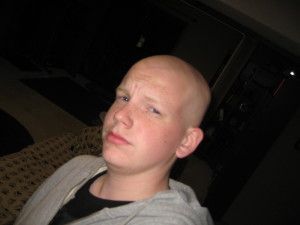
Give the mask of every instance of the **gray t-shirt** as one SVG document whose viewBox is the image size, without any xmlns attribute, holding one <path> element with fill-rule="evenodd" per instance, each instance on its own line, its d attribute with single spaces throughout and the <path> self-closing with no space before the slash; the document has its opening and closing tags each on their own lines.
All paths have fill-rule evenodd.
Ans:
<svg viewBox="0 0 300 225">
<path fill-rule="evenodd" d="M 169 184 L 170 190 L 160 192 L 151 198 L 134 202 L 124 205 L 112 208 L 105 208 L 90 215 L 71 222 L 70 224 L 86 225 L 97 224 L 105 225 L 118 224 L 123 225 L 127 224 L 146 225 L 168 224 L 205 225 L 214 225 L 207 208 L 201 206 L 198 201 L 192 189 L 188 186 L 174 180 L 170 179 Z M 15 225 L 48 225 L 52 219 L 63 205 L 65 205 L 86 182 L 97 174 L 106 170 L 106 166 L 104 161 L 101 157 L 89 156 L 85 155 L 76 157 L 71 160 L 61 167 L 41 185 L 25 205 L 16 221 Z"/>
</svg>

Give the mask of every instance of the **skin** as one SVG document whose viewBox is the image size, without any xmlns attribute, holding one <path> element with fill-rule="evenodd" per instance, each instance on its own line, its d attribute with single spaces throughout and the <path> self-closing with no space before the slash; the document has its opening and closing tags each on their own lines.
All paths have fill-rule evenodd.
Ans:
<svg viewBox="0 0 300 225">
<path fill-rule="evenodd" d="M 96 180 L 90 187 L 90 192 L 96 196 L 106 199 L 133 201 L 148 198 L 160 191 L 167 190 L 170 170 L 176 159 L 186 157 L 194 151 L 203 138 L 203 131 L 198 127 L 204 115 L 210 100 L 210 94 L 208 86 L 201 74 L 189 64 L 173 56 L 162 55 L 149 57 L 134 64 L 123 79 L 116 91 L 116 99 L 106 115 L 103 127 L 103 155 L 108 167 L 107 174 Z"/>
</svg>

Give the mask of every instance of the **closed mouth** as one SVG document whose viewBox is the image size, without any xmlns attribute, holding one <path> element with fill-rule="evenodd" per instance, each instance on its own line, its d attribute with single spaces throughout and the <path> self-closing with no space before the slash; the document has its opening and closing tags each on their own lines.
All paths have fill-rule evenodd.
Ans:
<svg viewBox="0 0 300 225">
<path fill-rule="evenodd" d="M 111 131 L 107 133 L 106 138 L 107 141 L 115 144 L 122 145 L 126 144 L 130 144 L 126 139 L 119 135 Z"/>
</svg>

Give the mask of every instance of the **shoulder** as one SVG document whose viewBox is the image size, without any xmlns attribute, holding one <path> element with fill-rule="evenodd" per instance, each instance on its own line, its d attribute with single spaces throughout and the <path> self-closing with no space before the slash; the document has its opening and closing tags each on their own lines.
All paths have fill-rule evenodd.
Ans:
<svg viewBox="0 0 300 225">
<path fill-rule="evenodd" d="M 69 173 L 74 173 L 82 171 L 92 171 L 94 167 L 94 169 L 98 168 L 102 166 L 105 166 L 105 163 L 102 157 L 99 157 L 91 155 L 81 155 L 73 158 L 61 166 L 56 170 L 52 176 L 56 176 L 60 174 Z"/>
<path fill-rule="evenodd" d="M 64 164 L 60 167 L 49 177 L 42 183 L 34 194 L 37 195 L 42 193 L 46 195 L 55 187 L 62 186 L 67 186 L 72 184 L 74 185 L 87 177 L 91 177 L 100 168 L 105 168 L 105 164 L 102 158 L 94 156 L 86 155 L 82 155 L 73 158 Z"/>
<path fill-rule="evenodd" d="M 62 166 L 62 167 L 67 166 L 75 166 L 77 167 L 81 165 L 85 166 L 86 165 L 91 165 L 91 166 L 95 164 L 104 163 L 104 161 L 102 157 L 98 157 L 93 155 L 79 155 L 81 156 L 77 156 L 68 161 L 67 163 Z"/>
<path fill-rule="evenodd" d="M 151 218 L 150 224 L 175 224 L 198 225 L 212 225 L 213 223 L 209 212 L 207 208 L 201 206 L 196 197 L 192 189 L 188 186 L 174 180 L 170 180 L 170 190 L 159 193 L 149 200 L 149 205 L 148 203 L 144 210 L 143 210 L 146 218 Z"/>
<path fill-rule="evenodd" d="M 102 158 L 100 157 L 85 155 L 75 157 L 63 165 L 59 168 L 49 177 L 42 183 L 30 198 L 25 205 L 20 213 L 19 220 L 22 221 L 27 215 L 36 213 L 37 215 L 41 210 L 41 209 L 46 207 L 48 211 L 47 205 L 44 204 L 46 198 L 48 203 L 54 205 L 59 204 L 60 200 L 66 198 L 67 195 L 69 195 L 70 191 L 75 187 L 82 181 L 92 176 L 100 169 L 106 169 L 105 164 Z"/>
</svg>

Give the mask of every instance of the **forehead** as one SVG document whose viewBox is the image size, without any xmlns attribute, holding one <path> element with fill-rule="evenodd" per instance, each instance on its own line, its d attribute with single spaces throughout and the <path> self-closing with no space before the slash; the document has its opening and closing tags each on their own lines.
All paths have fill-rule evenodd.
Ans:
<svg viewBox="0 0 300 225">
<path fill-rule="evenodd" d="M 182 77 L 172 71 L 165 68 L 141 65 L 138 65 L 131 68 L 126 75 L 122 81 L 120 86 L 127 86 L 131 88 L 138 88 L 143 89 L 140 91 L 152 91 L 158 94 L 168 94 L 175 95 L 179 93 L 178 91 L 183 89 L 186 83 Z"/>
<path fill-rule="evenodd" d="M 119 87 L 122 90 L 128 91 L 130 95 L 139 96 L 140 98 L 153 100 L 155 102 L 159 104 L 167 110 L 175 112 L 181 111 L 185 100 L 185 86 L 183 81 L 178 74 L 174 74 L 170 71 L 165 69 L 154 67 L 142 67 L 134 67 L 130 69 L 124 78 Z"/>
</svg>

